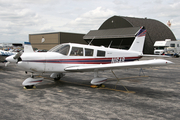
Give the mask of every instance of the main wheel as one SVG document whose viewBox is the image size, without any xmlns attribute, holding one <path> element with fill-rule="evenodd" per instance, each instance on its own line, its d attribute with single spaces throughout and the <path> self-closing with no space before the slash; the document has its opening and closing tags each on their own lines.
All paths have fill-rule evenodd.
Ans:
<svg viewBox="0 0 180 120">
<path fill-rule="evenodd" d="M 30 89 L 37 88 L 33 85 L 28 85 L 30 86 L 24 86 L 24 89 Z"/>
<path fill-rule="evenodd" d="M 61 79 L 65 74 L 61 73 L 60 74 L 59 73 L 55 79 L 54 77 L 54 81 L 57 81 Z"/>
<path fill-rule="evenodd" d="M 61 79 L 61 77 L 59 76 L 53 79 L 55 80 L 53 81 L 57 81 Z"/>
</svg>

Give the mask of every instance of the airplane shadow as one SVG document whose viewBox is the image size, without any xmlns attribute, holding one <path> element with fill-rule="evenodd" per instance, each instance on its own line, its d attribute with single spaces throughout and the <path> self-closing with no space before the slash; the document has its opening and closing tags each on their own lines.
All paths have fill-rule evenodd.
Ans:
<svg viewBox="0 0 180 120">
<path fill-rule="evenodd" d="M 124 86 L 120 85 L 110 84 L 105 83 L 105 88 L 93 88 L 89 87 L 91 86 L 90 81 L 86 80 L 81 80 L 74 78 L 70 77 L 66 77 L 69 79 L 56 81 L 54 83 L 53 79 L 50 83 L 47 82 L 43 84 L 39 84 L 36 89 L 44 89 L 53 88 L 55 87 L 62 90 L 62 89 L 67 87 L 68 86 L 80 87 L 86 89 L 86 91 L 88 87 L 88 90 L 95 89 L 95 90 L 97 89 L 99 90 L 97 91 L 95 92 L 102 92 L 104 94 L 108 94 L 110 93 L 106 91 L 122 92 L 120 93 L 124 94 L 131 94 L 132 91 L 133 92 L 135 93 L 132 93 L 138 96 L 153 98 L 159 99 L 171 97 L 180 97 L 178 94 L 173 91 L 166 91 L 156 90 L 146 87 L 139 87 L 129 86 L 131 85 L 125 86 L 129 91 L 131 92 L 129 93 L 128 93 L 124 87 Z M 116 85 L 116 90 L 115 88 Z"/>
</svg>

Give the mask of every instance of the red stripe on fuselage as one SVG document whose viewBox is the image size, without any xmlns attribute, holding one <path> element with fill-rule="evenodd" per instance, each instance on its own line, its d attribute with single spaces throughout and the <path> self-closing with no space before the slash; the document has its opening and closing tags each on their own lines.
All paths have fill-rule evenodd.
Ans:
<svg viewBox="0 0 180 120">
<path fill-rule="evenodd" d="M 23 60 L 23 62 L 37 62 L 41 63 L 39 62 L 45 63 L 43 62 L 48 63 L 52 63 L 67 64 L 108 64 L 112 62 L 112 59 L 116 59 L 117 58 L 119 61 L 119 59 L 123 59 L 123 57 L 111 57 L 113 58 L 83 58 L 83 59 L 81 58 L 77 59 L 79 58 L 73 59 L 55 59 L 39 60 Z M 132 61 L 142 58 L 140 57 L 124 57 L 125 62 L 128 61 Z"/>
</svg>

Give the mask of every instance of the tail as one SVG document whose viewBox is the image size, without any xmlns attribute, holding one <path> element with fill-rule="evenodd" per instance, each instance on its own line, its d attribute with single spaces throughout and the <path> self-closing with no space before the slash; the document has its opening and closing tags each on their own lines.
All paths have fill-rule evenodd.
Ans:
<svg viewBox="0 0 180 120">
<path fill-rule="evenodd" d="M 144 45 L 145 37 L 146 33 L 146 29 L 143 27 L 141 27 L 139 31 L 138 31 L 134 40 L 130 48 L 129 47 L 129 51 L 134 51 L 142 53 Z"/>
<path fill-rule="evenodd" d="M 30 52 L 34 52 L 34 51 L 30 42 L 24 42 L 24 52 L 26 53 Z"/>
</svg>

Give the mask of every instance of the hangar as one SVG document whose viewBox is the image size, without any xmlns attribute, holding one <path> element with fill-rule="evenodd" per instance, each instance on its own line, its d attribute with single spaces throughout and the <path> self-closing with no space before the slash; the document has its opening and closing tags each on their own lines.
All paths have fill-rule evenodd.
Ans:
<svg viewBox="0 0 180 120">
<path fill-rule="evenodd" d="M 73 33 L 61 32 L 55 32 L 53 33 L 49 33 L 33 34 L 29 34 L 29 42 L 32 44 L 33 48 L 44 49 L 48 50 L 57 45 L 63 43 L 67 43 L 71 42 L 76 43 L 86 44 L 87 43 L 83 40 L 83 36 L 86 34 Z"/>
<path fill-rule="evenodd" d="M 167 39 L 176 40 L 175 36 L 174 35 L 170 29 L 164 24 L 159 21 L 153 19 L 143 18 L 126 17 L 120 16 L 113 16 L 105 21 L 99 28 L 98 30 L 92 30 L 87 33 L 83 38 L 84 40 L 88 42 L 92 40 L 93 38 L 92 44 L 97 45 L 109 46 L 110 42 L 111 43 L 111 47 L 123 49 L 128 49 L 132 43 L 135 37 L 136 32 L 138 31 L 141 26 L 143 26 L 145 27 L 147 31 L 144 48 L 143 53 L 149 53 L 147 54 L 153 53 L 154 49 L 153 46 L 155 42 L 155 41 L 159 41 Z"/>
<path fill-rule="evenodd" d="M 70 42 L 73 43 L 77 43 L 86 44 L 90 42 L 91 40 L 91 44 L 98 46 L 107 46 L 112 45 L 110 47 L 114 48 L 123 49 L 128 49 L 132 43 L 135 37 L 136 32 L 138 31 L 141 26 L 145 27 L 147 31 L 144 48 L 143 53 L 149 53 L 147 54 L 153 53 L 154 49 L 153 46 L 155 42 L 155 41 L 159 41 L 167 39 L 176 40 L 175 36 L 174 35 L 170 29 L 166 25 L 159 21 L 153 19 L 143 18 L 128 17 L 118 16 L 113 16 L 108 19 L 100 26 L 98 30 L 91 30 L 86 34 L 74 33 L 60 32 L 50 33 L 34 34 L 30 34 L 29 36 L 29 40 L 34 48 L 42 49 L 46 49 L 48 50 L 58 44 Z"/>
</svg>

